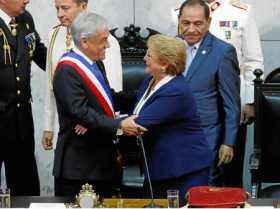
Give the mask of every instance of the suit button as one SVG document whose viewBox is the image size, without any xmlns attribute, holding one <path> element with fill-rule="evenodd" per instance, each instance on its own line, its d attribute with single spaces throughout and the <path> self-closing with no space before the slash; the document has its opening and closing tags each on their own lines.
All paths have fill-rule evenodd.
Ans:
<svg viewBox="0 0 280 209">
<path fill-rule="evenodd" d="M 15 67 L 18 68 L 18 64 L 16 63 L 15 62 Z"/>
<path fill-rule="evenodd" d="M 17 81 L 20 81 L 20 77 L 18 75 L 16 78 Z"/>
<path fill-rule="evenodd" d="M 19 104 L 21 103 L 17 103 L 17 106 L 19 109 L 21 105 Z"/>
<path fill-rule="evenodd" d="M 21 91 L 19 90 L 17 90 L 17 94 L 20 95 L 21 93 Z"/>
</svg>

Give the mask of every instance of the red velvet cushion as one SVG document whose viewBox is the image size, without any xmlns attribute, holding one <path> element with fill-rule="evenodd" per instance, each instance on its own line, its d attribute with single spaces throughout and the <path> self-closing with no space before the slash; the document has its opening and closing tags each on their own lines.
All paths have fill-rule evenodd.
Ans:
<svg viewBox="0 0 280 209">
<path fill-rule="evenodd" d="M 232 188 L 218 187 L 202 186 L 198 186 L 196 187 L 192 187 L 189 191 L 187 197 L 188 206 L 191 207 L 198 207 L 203 208 L 207 207 L 212 208 L 226 208 L 243 207 L 248 197 L 247 193 L 244 189 L 240 188 Z"/>
</svg>

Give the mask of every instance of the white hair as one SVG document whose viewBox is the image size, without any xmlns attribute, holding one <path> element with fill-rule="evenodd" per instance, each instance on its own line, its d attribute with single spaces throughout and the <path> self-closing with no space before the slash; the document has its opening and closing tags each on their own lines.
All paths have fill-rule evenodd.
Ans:
<svg viewBox="0 0 280 209">
<path fill-rule="evenodd" d="M 79 42 L 81 38 L 88 38 L 94 35 L 97 29 L 98 28 L 107 26 L 107 22 L 105 18 L 95 13 L 89 12 L 81 12 L 75 19 L 72 24 L 70 28 L 71 34 L 73 38 L 73 40 L 76 46 L 79 46 L 80 43 Z"/>
</svg>

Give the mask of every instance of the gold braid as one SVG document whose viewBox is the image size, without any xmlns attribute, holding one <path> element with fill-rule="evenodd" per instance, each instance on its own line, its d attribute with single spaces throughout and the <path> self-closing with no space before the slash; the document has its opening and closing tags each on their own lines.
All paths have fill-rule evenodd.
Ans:
<svg viewBox="0 0 280 209">
<path fill-rule="evenodd" d="M 46 54 L 48 54 L 47 58 L 48 62 L 48 79 L 49 87 L 52 91 L 53 86 L 52 81 L 53 83 L 53 78 L 55 69 L 53 69 L 53 64 L 52 60 L 53 54 L 53 50 L 55 42 L 58 32 L 60 28 L 61 27 L 57 26 L 54 29 L 54 31 L 52 35 L 48 49 L 48 53 Z"/>
<path fill-rule="evenodd" d="M 4 37 L 3 38 L 3 43 L 4 57 L 4 61 L 6 65 L 7 63 L 7 54 L 8 56 L 10 65 L 11 63 L 12 65 L 11 53 L 11 49 L 6 36 L 2 28 L 0 28 L 0 36 Z"/>
</svg>

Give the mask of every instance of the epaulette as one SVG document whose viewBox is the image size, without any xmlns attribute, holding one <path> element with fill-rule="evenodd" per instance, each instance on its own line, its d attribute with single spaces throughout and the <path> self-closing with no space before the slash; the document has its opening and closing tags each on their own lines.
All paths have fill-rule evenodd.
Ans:
<svg viewBox="0 0 280 209">
<path fill-rule="evenodd" d="M 57 25 L 52 28 L 55 29 L 63 25 L 61 23 Z"/>
<path fill-rule="evenodd" d="M 240 2 L 240 0 L 230 0 L 230 4 L 234 6 L 235 7 L 239 8 L 240 9 L 247 10 L 248 9 L 248 5 L 244 3 Z"/>
</svg>

